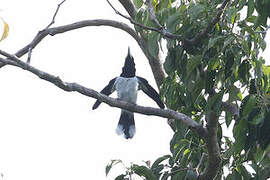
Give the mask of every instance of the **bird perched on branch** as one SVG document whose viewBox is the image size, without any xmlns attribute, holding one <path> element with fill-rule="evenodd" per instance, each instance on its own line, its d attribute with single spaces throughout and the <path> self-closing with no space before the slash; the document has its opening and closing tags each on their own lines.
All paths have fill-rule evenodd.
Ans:
<svg viewBox="0 0 270 180">
<path fill-rule="evenodd" d="M 123 69 L 122 67 L 122 72 L 119 77 L 112 79 L 109 83 L 101 92 L 102 94 L 109 95 L 116 90 L 118 98 L 121 100 L 136 104 L 137 98 L 137 94 L 138 90 L 141 90 L 156 102 L 160 108 L 164 109 L 165 107 L 161 100 L 159 95 L 152 86 L 150 86 L 147 80 L 141 77 L 135 75 L 136 70 L 134 60 L 130 53 L 130 49 L 128 47 L 128 54 L 125 59 L 125 63 Z M 120 119 L 116 131 L 117 134 L 120 135 L 124 134 L 124 138 L 128 139 L 133 137 L 136 131 L 134 119 L 134 113 L 126 110 L 122 109 Z M 92 107 L 93 110 L 97 108 L 101 103 L 98 99 Z"/>
</svg>

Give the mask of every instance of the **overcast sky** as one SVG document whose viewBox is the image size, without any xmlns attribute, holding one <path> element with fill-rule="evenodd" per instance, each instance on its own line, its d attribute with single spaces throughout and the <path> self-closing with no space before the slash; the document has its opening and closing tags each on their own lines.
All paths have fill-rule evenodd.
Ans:
<svg viewBox="0 0 270 180">
<path fill-rule="evenodd" d="M 82 180 L 97 179 L 105 179 L 105 166 L 113 159 L 122 159 L 128 166 L 129 162 L 143 163 L 143 161 L 154 160 L 158 157 L 169 153 L 169 142 L 173 134 L 167 124 L 166 119 L 135 114 L 135 118 L 137 130 L 135 137 L 131 140 L 126 140 L 122 137 L 115 134 L 115 130 L 120 116 L 120 110 L 103 104 L 96 110 L 92 112 L 91 108 L 95 100 L 76 93 L 66 92 L 26 71 L 13 67 L 5 67 L 0 69 L 0 80 L 1 84 L 0 97 L 0 171 L 4 176 L 4 180 L 57 180 L 61 179 L 70 180 L 78 179 Z M 100 91 L 112 78 L 119 75 L 129 46 L 135 59 L 137 74 L 144 77 L 157 89 L 151 70 L 146 59 L 140 50 L 136 42 L 126 33 L 120 30 L 107 27 L 88 27 L 52 37 L 46 37 L 33 51 L 31 65 L 59 77 L 68 82 L 76 82 L 87 87 Z M 9 36 L 4 41 L 0 42 L 0 48 L 10 53 L 14 53 L 32 40 L 36 34 L 50 23 L 57 5 L 61 1 L 51 0 L 44 1 L 38 0 L 6 0 L 1 3 L 0 15 L 9 25 L 10 29 Z M 80 0 L 67 0 L 61 8 L 57 16 L 55 26 L 63 25 L 81 20 L 94 19 L 112 19 L 129 23 L 115 14 L 105 0 L 92 1 Z M 158 107 L 155 103 L 142 93 L 138 94 L 138 104 L 148 106 Z M 121 172 L 121 168 L 117 168 L 109 174 L 108 179 L 112 179 Z M 115 5 L 120 11 L 124 11 L 115 0 Z"/>
<path fill-rule="evenodd" d="M 76 93 L 65 92 L 53 85 L 42 80 L 30 73 L 14 67 L 8 67 L 0 68 L 0 80 L 1 84 L 0 101 L 1 116 L 0 121 L 0 171 L 4 176 L 4 180 L 57 180 L 61 179 L 70 180 L 78 179 L 82 180 L 97 179 L 105 179 L 105 166 L 113 159 L 122 159 L 128 166 L 129 162 L 143 163 L 143 161 L 154 160 L 158 157 L 169 153 L 169 142 L 173 134 L 167 124 L 166 119 L 135 114 L 135 118 L 137 130 L 135 137 L 131 140 L 126 140 L 122 137 L 117 135 L 115 131 L 120 115 L 120 110 L 103 104 L 93 112 L 91 108 L 95 100 Z M 135 59 L 137 74 L 144 77 L 157 89 L 151 70 L 145 57 L 140 50 L 136 42 L 126 33 L 120 30 L 107 27 L 88 27 L 82 29 L 46 38 L 33 50 L 31 65 L 59 77 L 68 82 L 76 82 L 87 87 L 100 91 L 113 78 L 119 75 L 129 46 Z M 31 42 L 36 34 L 50 23 L 57 5 L 61 1 L 49 0 L 45 1 L 37 0 L 6 0 L 1 3 L 0 15 L 9 25 L 10 29 L 9 36 L 4 41 L 0 42 L 0 49 L 13 53 Z M 116 15 L 104 0 L 95 1 L 75 0 L 67 0 L 61 8 L 57 16 L 55 26 L 63 25 L 81 20 L 105 18 L 128 22 Z M 138 96 L 138 104 L 143 105 L 157 107 L 155 103 L 141 92 Z M 121 168 L 117 168 L 109 174 L 108 179 L 112 179 L 121 172 Z M 115 6 L 124 12 L 116 1 Z"/>
</svg>

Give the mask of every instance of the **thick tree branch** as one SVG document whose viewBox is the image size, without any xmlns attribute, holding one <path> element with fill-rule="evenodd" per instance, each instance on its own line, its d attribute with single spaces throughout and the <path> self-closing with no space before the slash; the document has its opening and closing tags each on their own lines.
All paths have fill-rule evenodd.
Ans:
<svg viewBox="0 0 270 180">
<path fill-rule="evenodd" d="M 236 121 L 239 117 L 239 110 L 236 104 L 234 104 L 226 102 L 222 102 L 221 104 L 221 108 L 223 111 L 230 112 L 233 116 Z"/>
<path fill-rule="evenodd" d="M 119 0 L 119 1 L 128 13 L 131 18 L 134 19 L 135 19 L 135 17 L 137 13 L 137 12 L 133 4 L 130 0 Z"/>
<path fill-rule="evenodd" d="M 216 176 L 219 170 L 221 159 L 220 151 L 219 150 L 219 146 L 217 138 L 217 134 L 218 126 L 217 128 L 218 121 L 218 117 L 216 113 L 212 111 L 212 112 L 209 113 L 207 117 L 207 128 L 208 132 L 206 140 L 206 145 L 208 153 L 208 158 L 206 167 L 203 173 L 197 178 L 200 180 L 205 180 L 214 179 Z"/>
<path fill-rule="evenodd" d="M 204 138 L 206 133 L 206 129 L 201 125 L 189 117 L 184 114 L 174 111 L 170 109 L 162 109 L 149 107 L 145 107 L 137 105 L 116 99 L 109 97 L 89 88 L 83 86 L 76 83 L 70 83 L 62 81 L 59 77 L 50 74 L 46 72 L 40 70 L 22 61 L 15 56 L 8 53 L 4 51 L 0 50 L 0 54 L 8 58 L 6 59 L 0 58 L 0 61 L 5 64 L 8 65 L 16 66 L 20 68 L 30 72 L 36 75 L 40 78 L 47 81 L 52 83 L 63 90 L 68 92 L 75 91 L 86 96 L 94 98 L 99 100 L 113 107 L 116 107 L 143 114 L 148 115 L 152 115 L 167 118 L 172 118 L 178 120 L 180 120 L 192 129 L 197 132 L 200 136 Z"/>
<path fill-rule="evenodd" d="M 126 32 L 132 36 L 137 42 L 140 46 L 141 45 L 141 41 L 140 39 L 134 30 L 130 27 L 127 24 L 112 20 L 100 19 L 96 19 L 94 20 L 89 20 L 81 21 L 74 23 L 62 26 L 60 26 L 52 28 L 45 29 L 39 32 L 32 42 L 14 54 L 18 57 L 20 57 L 27 53 L 30 45 L 31 47 L 31 44 L 33 48 L 37 45 L 48 35 L 52 35 L 52 36 L 60 33 L 64 33 L 69 31 L 85 27 L 92 26 L 108 26 L 120 29 Z"/>
</svg>

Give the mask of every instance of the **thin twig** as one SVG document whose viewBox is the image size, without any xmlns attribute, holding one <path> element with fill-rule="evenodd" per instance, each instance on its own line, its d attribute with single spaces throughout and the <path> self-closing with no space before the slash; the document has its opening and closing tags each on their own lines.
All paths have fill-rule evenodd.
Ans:
<svg viewBox="0 0 270 180">
<path fill-rule="evenodd" d="M 207 156 L 207 154 L 206 153 L 202 153 L 201 159 L 200 160 L 196 168 L 196 171 L 199 172 L 198 169 L 199 169 L 201 165 L 204 161 Z"/>
<path fill-rule="evenodd" d="M 16 52 L 15 54 L 17 57 L 21 57 L 27 53 L 30 46 L 32 47 L 32 49 L 36 47 L 46 36 L 50 35 L 54 35 L 58 34 L 63 33 L 81 28 L 91 26 L 108 26 L 123 30 L 133 37 L 141 47 L 141 40 L 133 29 L 127 25 L 127 24 L 112 20 L 102 19 L 95 19 L 93 20 L 89 20 L 81 21 L 70 24 L 65 25 L 46 29 L 47 30 L 39 31 L 38 33 L 32 41 L 32 42 Z"/>
<path fill-rule="evenodd" d="M 151 0 L 146 0 L 148 8 L 148 9 L 150 16 L 151 19 L 159 28 L 160 29 L 164 30 L 164 27 L 161 25 L 157 19 L 157 18 L 154 12 L 154 9 L 150 1 Z"/>
<path fill-rule="evenodd" d="M 111 4 L 109 0 L 107 0 L 108 3 L 112 8 L 115 12 L 117 14 L 126 19 L 127 19 L 133 24 L 146 30 L 149 30 L 157 32 L 161 34 L 165 37 L 171 39 L 176 39 L 182 41 L 184 41 L 185 44 L 189 46 L 193 45 L 197 43 L 209 33 L 210 31 L 220 19 L 221 16 L 226 6 L 230 0 L 224 0 L 224 1 L 220 7 L 219 6 L 218 11 L 216 17 L 209 23 L 207 27 L 195 36 L 194 38 L 190 39 L 186 39 L 181 36 L 182 35 L 177 35 L 169 32 L 159 23 L 156 17 L 152 6 L 150 0 L 146 0 L 146 1 L 148 4 L 148 5 L 150 16 L 152 20 L 159 28 L 145 26 L 137 22 L 131 18 L 121 13 Z"/>
<path fill-rule="evenodd" d="M 141 24 L 136 22 L 136 21 L 129 17 L 123 14 L 117 10 L 116 9 L 110 2 L 111 1 L 107 0 L 108 3 L 115 12 L 117 14 L 126 19 L 127 19 L 133 24 L 144 29 L 153 31 L 160 32 L 157 28 L 145 26 Z"/>
<path fill-rule="evenodd" d="M 28 50 L 28 53 L 27 64 L 30 64 L 32 51 L 32 46 L 30 46 Z"/>
<path fill-rule="evenodd" d="M 42 31 L 44 31 L 48 29 L 49 27 L 55 23 L 55 19 L 58 12 L 61 6 L 66 0 L 64 0 L 60 3 L 59 3 L 55 12 L 51 21 Z M 33 47 L 34 46 L 31 42 L 28 49 L 28 54 L 27 63 L 30 64 L 31 58 Z M 35 37 L 34 39 L 35 39 L 39 36 L 39 32 Z"/>
<path fill-rule="evenodd" d="M 270 29 L 270 24 L 267 28 L 266 26 L 266 29 L 262 31 L 256 31 L 253 33 L 259 33 L 266 34 L 269 29 Z"/>
<path fill-rule="evenodd" d="M 154 31 L 159 33 L 163 35 L 165 37 L 172 39 L 176 39 L 183 40 L 182 36 L 173 34 L 169 32 L 164 29 L 157 28 L 153 27 L 149 27 L 141 24 L 137 22 L 133 19 L 132 18 L 125 15 L 124 15 L 117 10 L 116 9 L 110 2 L 111 1 L 107 0 L 108 3 L 112 8 L 115 12 L 117 14 L 124 18 L 129 20 L 130 22 L 131 23 L 146 30 Z"/>
<path fill-rule="evenodd" d="M 61 6 L 66 0 L 63 0 L 62 2 L 58 4 L 57 8 L 53 16 L 52 20 L 49 25 L 46 25 L 48 26 L 44 29 L 48 29 L 51 25 L 55 23 L 55 19 L 58 12 Z"/>
</svg>

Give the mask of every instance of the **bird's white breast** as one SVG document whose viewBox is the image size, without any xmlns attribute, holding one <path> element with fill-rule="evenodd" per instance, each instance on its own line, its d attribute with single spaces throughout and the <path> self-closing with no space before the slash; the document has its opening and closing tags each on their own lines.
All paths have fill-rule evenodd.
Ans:
<svg viewBox="0 0 270 180">
<path fill-rule="evenodd" d="M 117 92 L 118 98 L 129 102 L 136 103 L 137 99 L 138 83 L 138 79 L 135 77 L 130 78 L 118 77 L 115 82 L 115 88 Z"/>
</svg>

